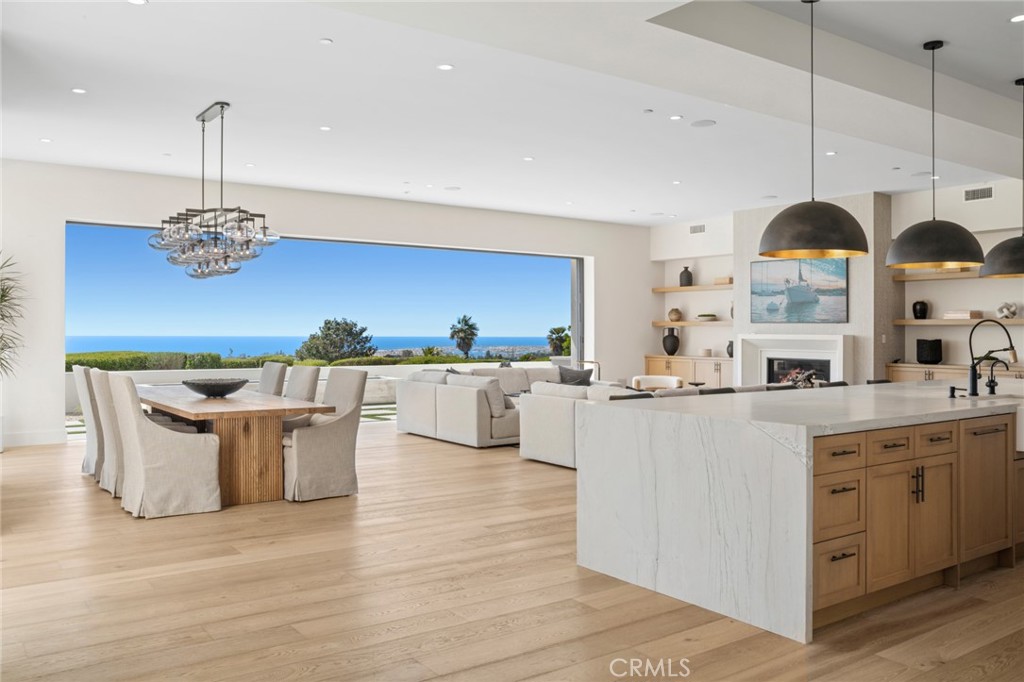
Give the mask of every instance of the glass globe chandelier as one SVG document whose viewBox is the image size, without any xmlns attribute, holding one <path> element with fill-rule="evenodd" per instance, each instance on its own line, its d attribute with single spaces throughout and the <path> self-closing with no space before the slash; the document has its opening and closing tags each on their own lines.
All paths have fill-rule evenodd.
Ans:
<svg viewBox="0 0 1024 682">
<path fill-rule="evenodd" d="M 260 256 L 263 249 L 276 243 L 280 236 L 267 227 L 265 214 L 251 212 L 241 207 L 225 208 L 223 199 L 224 137 L 224 114 L 231 104 L 224 102 L 215 102 L 195 117 L 201 122 L 202 136 L 201 209 L 188 208 L 161 221 L 161 229 L 149 237 L 148 242 L 152 248 L 167 252 L 167 262 L 184 268 L 187 275 L 198 280 L 238 273 L 242 263 Z M 206 124 L 219 118 L 221 122 L 220 155 L 220 191 L 219 206 L 207 208 L 205 204 L 205 138 Z"/>
</svg>

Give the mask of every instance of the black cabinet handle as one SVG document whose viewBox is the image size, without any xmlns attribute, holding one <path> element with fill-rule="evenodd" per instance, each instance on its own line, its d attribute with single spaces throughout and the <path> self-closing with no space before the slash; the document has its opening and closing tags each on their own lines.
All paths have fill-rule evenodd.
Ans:
<svg viewBox="0 0 1024 682">
<path fill-rule="evenodd" d="M 925 467 L 921 465 L 920 470 L 920 479 L 919 477 L 920 485 L 920 498 L 919 500 L 922 504 L 925 500 Z"/>
<path fill-rule="evenodd" d="M 830 455 L 834 457 L 839 456 L 844 456 L 853 454 L 857 454 L 857 450 L 842 450 L 840 451 L 833 451 Z"/>
<path fill-rule="evenodd" d="M 928 439 L 930 443 L 946 442 L 951 440 L 951 436 L 933 436 Z"/>
<path fill-rule="evenodd" d="M 883 445 L 883 449 L 897 449 L 897 448 L 901 449 L 906 447 L 908 445 L 905 443 L 887 443 Z"/>
<path fill-rule="evenodd" d="M 836 555 L 831 556 L 830 561 L 834 562 L 854 557 L 857 555 L 856 552 L 846 553 L 848 552 L 843 552 L 842 554 Z"/>
<path fill-rule="evenodd" d="M 971 435 L 975 436 L 988 435 L 996 433 L 1000 433 L 1006 431 L 1006 425 L 1001 425 L 990 429 L 983 430 L 977 431 L 973 431 Z"/>
<path fill-rule="evenodd" d="M 911 478 L 915 480 L 914 489 L 909 492 L 915 497 L 915 503 L 921 502 L 922 490 L 922 481 L 923 475 L 921 467 L 915 467 Z"/>
<path fill-rule="evenodd" d="M 834 495 L 858 490 L 854 487 L 845 486 L 841 488 L 835 488 L 831 489 L 830 494 Z"/>
</svg>

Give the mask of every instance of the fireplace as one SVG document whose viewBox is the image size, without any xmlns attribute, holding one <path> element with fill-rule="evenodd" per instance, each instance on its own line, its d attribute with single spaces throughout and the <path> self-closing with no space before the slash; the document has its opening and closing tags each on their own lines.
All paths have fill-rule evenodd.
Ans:
<svg viewBox="0 0 1024 682">
<path fill-rule="evenodd" d="M 788 382 L 799 377 L 809 371 L 814 371 L 814 379 L 821 381 L 830 381 L 830 371 L 831 363 L 830 359 L 783 357 L 785 358 L 767 357 L 767 383 L 779 383 Z"/>
<path fill-rule="evenodd" d="M 851 381 L 853 374 L 851 363 L 853 358 L 853 337 L 849 335 L 757 334 L 740 334 L 737 338 L 737 377 L 741 385 L 749 385 L 778 382 L 781 371 L 783 381 L 790 371 L 799 366 L 805 369 L 817 369 L 817 380 L 840 381 Z"/>
</svg>

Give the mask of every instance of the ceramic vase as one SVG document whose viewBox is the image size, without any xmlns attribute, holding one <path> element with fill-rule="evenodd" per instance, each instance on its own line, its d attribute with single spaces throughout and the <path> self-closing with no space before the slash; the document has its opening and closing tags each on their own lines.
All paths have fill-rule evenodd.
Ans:
<svg viewBox="0 0 1024 682">
<path fill-rule="evenodd" d="M 672 356 L 678 352 L 680 344 L 680 340 L 674 328 L 668 328 L 665 335 L 662 340 L 663 349 L 667 355 Z"/>
<path fill-rule="evenodd" d="M 681 311 L 677 308 L 673 308 L 668 311 L 667 316 L 669 321 L 677 322 L 683 320 L 683 315 Z"/>
<path fill-rule="evenodd" d="M 679 273 L 679 287 L 692 286 L 693 284 L 693 273 L 689 270 L 689 266 L 684 266 L 683 270 Z"/>
<path fill-rule="evenodd" d="M 915 301 L 912 305 L 912 312 L 914 319 L 927 319 L 929 306 L 927 302 L 923 301 Z"/>
<path fill-rule="evenodd" d="M 727 344 L 726 349 L 726 353 L 729 358 L 733 358 L 734 348 L 734 343 L 731 339 Z"/>
</svg>

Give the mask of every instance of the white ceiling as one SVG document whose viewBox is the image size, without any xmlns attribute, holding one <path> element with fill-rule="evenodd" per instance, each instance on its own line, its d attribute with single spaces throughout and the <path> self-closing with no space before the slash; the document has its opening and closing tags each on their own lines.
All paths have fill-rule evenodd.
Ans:
<svg viewBox="0 0 1024 682">
<path fill-rule="evenodd" d="M 181 3 L 155 1 L 143 6 L 121 3 L 2 3 L 3 157 L 184 176 L 199 176 L 199 127 L 193 116 L 216 99 L 232 102 L 227 121 L 225 177 L 231 181 L 649 225 L 705 218 L 743 208 L 804 200 L 809 191 L 806 77 L 797 68 L 648 22 L 679 3 Z M 927 169 L 927 110 L 892 98 L 875 103 L 874 111 L 896 111 L 896 116 L 842 118 L 848 99 L 879 96 L 836 79 L 822 82 L 819 97 L 835 104 L 820 106 L 818 197 L 864 192 L 924 190 L 929 180 L 912 174 Z M 992 123 L 951 112 L 939 125 L 974 130 L 972 139 L 940 161 L 941 186 L 980 183 L 1020 169 L 1019 124 L 1006 131 L 1021 105 L 987 92 Z M 217 145 L 216 129 L 208 137 L 208 162 Z M 154 222 L 174 207 L 154 206 Z M 716 120 L 714 127 L 691 127 L 692 121 Z M 758 90 L 766 82 L 776 83 L 775 95 Z M 734 78 L 741 68 L 750 80 Z M 957 12 L 955 24 L 970 20 Z"/>
</svg>

